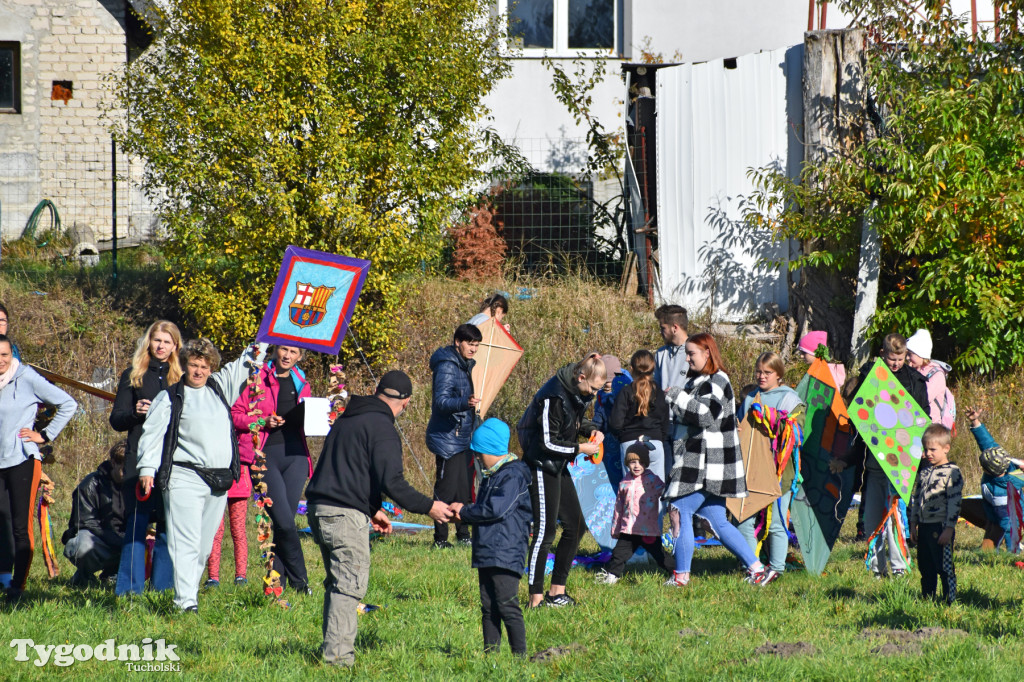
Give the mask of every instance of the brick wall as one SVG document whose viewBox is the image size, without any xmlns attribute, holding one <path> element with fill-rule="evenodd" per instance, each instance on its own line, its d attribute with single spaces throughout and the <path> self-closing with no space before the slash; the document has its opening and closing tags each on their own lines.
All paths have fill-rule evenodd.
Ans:
<svg viewBox="0 0 1024 682">
<path fill-rule="evenodd" d="M 111 139 L 108 127 L 109 117 L 120 114 L 110 109 L 112 98 L 107 80 L 113 74 L 121 74 L 126 66 L 126 5 L 124 0 L 0 0 L 0 41 L 19 41 L 21 45 L 21 111 L 17 114 L 0 114 L 0 200 L 3 212 L 0 227 L 5 238 L 20 236 L 30 212 L 42 198 L 55 202 L 65 228 L 89 226 L 100 240 L 110 236 L 112 222 Z M 118 181 L 118 231 L 120 236 L 151 231 L 153 220 L 151 208 L 127 182 Z M 71 85 L 70 99 L 53 99 L 54 83 L 67 80 Z M 138 174 L 138 168 L 132 169 L 120 153 L 117 160 L 119 175 Z"/>
</svg>

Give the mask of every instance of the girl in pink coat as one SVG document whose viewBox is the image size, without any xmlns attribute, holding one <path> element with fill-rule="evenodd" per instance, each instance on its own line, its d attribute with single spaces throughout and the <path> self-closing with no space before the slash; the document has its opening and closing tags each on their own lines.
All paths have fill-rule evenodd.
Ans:
<svg viewBox="0 0 1024 682">
<path fill-rule="evenodd" d="M 654 447 L 642 437 L 627 449 L 624 461 L 628 472 L 620 483 L 611 526 L 611 537 L 618 539 L 607 567 L 597 578 L 598 583 L 617 584 L 627 560 L 641 547 L 651 554 L 657 563 L 671 573 L 675 563 L 667 559 L 661 544 L 661 526 L 659 512 L 661 497 L 665 490 L 665 484 L 650 468 L 650 452 Z"/>
<path fill-rule="evenodd" d="M 951 394 L 947 394 L 947 384 L 946 377 L 952 368 L 946 363 L 932 359 L 933 342 L 929 330 L 919 328 L 907 341 L 907 364 L 925 376 L 929 403 L 926 408 L 933 423 L 941 424 L 952 430 L 954 425 L 956 412 L 955 403 Z"/>
</svg>

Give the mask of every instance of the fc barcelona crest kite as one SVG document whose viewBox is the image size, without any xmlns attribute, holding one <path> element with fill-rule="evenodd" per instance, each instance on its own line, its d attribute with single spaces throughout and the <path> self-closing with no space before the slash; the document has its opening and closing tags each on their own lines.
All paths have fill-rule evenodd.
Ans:
<svg viewBox="0 0 1024 682">
<path fill-rule="evenodd" d="M 257 341 L 300 347 L 333 355 L 338 353 L 360 293 L 371 261 L 289 246 L 287 250 L 257 336 Z"/>
</svg>

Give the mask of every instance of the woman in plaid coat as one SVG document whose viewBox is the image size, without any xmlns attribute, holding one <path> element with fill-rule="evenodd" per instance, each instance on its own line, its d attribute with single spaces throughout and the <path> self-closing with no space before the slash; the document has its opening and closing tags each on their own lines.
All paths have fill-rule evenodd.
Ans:
<svg viewBox="0 0 1024 682">
<path fill-rule="evenodd" d="M 667 397 L 677 425 L 682 425 L 685 431 L 683 437 L 675 439 L 675 461 L 665 497 L 680 513 L 680 533 L 675 546 L 675 571 L 667 586 L 684 586 L 689 582 L 694 543 L 692 518 L 695 514 L 707 520 L 723 544 L 747 566 L 749 583 L 758 584 L 765 573 L 764 568 L 738 531 L 726 518 L 725 497 L 746 497 L 745 473 L 738 438 L 733 391 L 716 343 L 711 335 L 703 332 L 689 338 L 684 347 L 689 368 L 685 385 L 668 389 Z"/>
</svg>

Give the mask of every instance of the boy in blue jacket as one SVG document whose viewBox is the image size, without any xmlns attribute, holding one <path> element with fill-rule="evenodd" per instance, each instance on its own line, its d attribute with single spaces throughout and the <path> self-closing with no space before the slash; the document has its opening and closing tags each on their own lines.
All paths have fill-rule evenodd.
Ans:
<svg viewBox="0 0 1024 682">
<path fill-rule="evenodd" d="M 981 480 L 984 511 L 988 522 L 982 545 L 982 550 L 995 550 L 1005 541 L 1008 550 L 1013 550 L 1008 546 L 1010 535 L 1010 520 L 1008 511 L 1007 486 L 1012 485 L 1020 491 L 1024 486 L 1024 480 L 1021 476 L 1021 470 L 1024 466 L 1024 461 L 1010 458 L 1006 450 L 999 446 L 981 421 L 981 410 L 970 408 L 965 411 L 974 436 L 981 452 L 979 459 L 984 473 Z"/>
<path fill-rule="evenodd" d="M 480 460 L 483 468 L 483 481 L 478 491 L 476 504 L 466 505 L 456 502 L 449 505 L 460 520 L 472 525 L 472 567 L 479 570 L 482 622 L 485 652 L 497 652 L 500 648 L 501 624 L 504 623 L 512 654 L 524 656 L 526 652 L 525 626 L 518 596 L 519 585 L 524 569 L 532 511 L 529 489 L 531 474 L 529 467 L 508 451 L 510 432 L 509 426 L 497 418 L 489 418 L 473 432 L 470 448 Z"/>
</svg>

